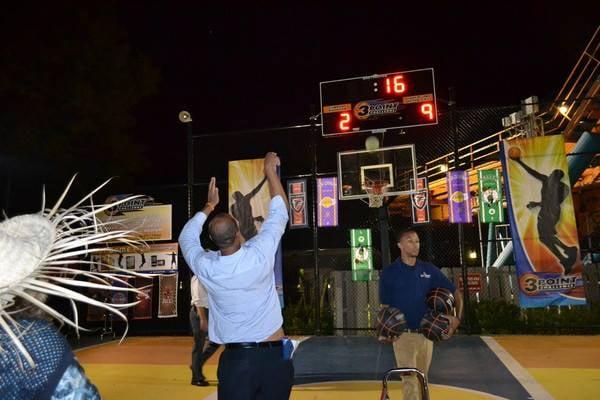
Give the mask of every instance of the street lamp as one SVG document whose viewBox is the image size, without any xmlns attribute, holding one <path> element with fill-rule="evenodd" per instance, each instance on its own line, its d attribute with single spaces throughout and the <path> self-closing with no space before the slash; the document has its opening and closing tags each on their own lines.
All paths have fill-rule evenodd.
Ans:
<svg viewBox="0 0 600 400">
<path fill-rule="evenodd" d="M 192 218 L 193 192 L 193 186 L 194 180 L 193 167 L 194 163 L 193 156 L 193 144 L 192 125 L 192 121 L 191 114 L 187 111 L 181 111 L 178 115 L 179 121 L 186 126 L 187 144 L 187 203 L 188 219 Z"/>
</svg>

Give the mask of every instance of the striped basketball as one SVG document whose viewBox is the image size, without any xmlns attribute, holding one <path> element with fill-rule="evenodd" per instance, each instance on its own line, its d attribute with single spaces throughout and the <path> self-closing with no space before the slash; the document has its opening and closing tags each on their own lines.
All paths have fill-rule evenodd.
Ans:
<svg viewBox="0 0 600 400">
<path fill-rule="evenodd" d="M 380 309 L 377 315 L 376 331 L 379 338 L 381 341 L 390 340 L 401 335 L 406 327 L 406 320 L 403 312 L 395 307 L 388 306 Z"/>
<path fill-rule="evenodd" d="M 430 340 L 434 341 L 438 341 L 447 339 L 451 323 L 448 317 L 441 313 L 435 311 L 429 310 L 425 315 L 421 322 L 420 326 L 421 332 L 424 336 Z"/>
<path fill-rule="evenodd" d="M 436 288 L 431 290 L 427 296 L 427 304 L 430 309 L 437 312 L 446 314 L 450 315 L 454 315 L 455 300 L 454 296 L 450 290 L 443 288 Z"/>
</svg>

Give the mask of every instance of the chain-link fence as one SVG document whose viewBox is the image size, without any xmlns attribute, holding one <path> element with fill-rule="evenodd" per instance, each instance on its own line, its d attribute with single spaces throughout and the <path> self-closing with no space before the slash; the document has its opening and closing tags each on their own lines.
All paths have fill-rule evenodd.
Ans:
<svg viewBox="0 0 600 400">
<path fill-rule="evenodd" d="M 339 203 L 339 225 L 334 228 L 317 228 L 317 232 L 313 231 L 314 177 L 335 176 L 337 171 L 337 151 L 364 148 L 364 136 L 352 135 L 343 138 L 324 140 L 313 127 L 304 125 L 299 127 L 205 135 L 199 135 L 193 144 L 195 181 L 193 203 L 189 203 L 187 187 L 183 184 L 127 188 L 121 193 L 142 193 L 153 197 L 159 202 L 173 205 L 172 231 L 174 242 L 187 219 L 189 209 L 198 210 L 205 200 L 207 183 L 211 176 L 216 176 L 222 195 L 222 212 L 227 210 L 227 161 L 262 157 L 267 151 L 276 150 L 282 159 L 282 179 L 285 185 L 288 179 L 307 178 L 309 228 L 288 230 L 283 238 L 284 312 L 285 328 L 288 333 L 361 335 L 371 334 L 379 302 L 377 277 L 384 264 L 398 256 L 393 231 L 411 225 L 409 198 L 394 199 L 395 206 L 387 212 L 369 208 L 362 201 L 344 201 Z M 478 223 L 463 225 L 463 246 L 458 243 L 458 227 L 446 222 L 448 215 L 437 215 L 434 222 L 419 227 L 421 242 L 421 258 L 440 267 L 459 284 L 462 275 L 461 264 L 467 268 L 467 277 L 471 288 L 469 316 L 474 324 L 481 315 L 474 312 L 488 304 L 505 304 L 516 308 L 507 308 L 508 312 L 519 314 L 515 267 L 485 268 L 509 240 L 507 226 L 499 227 L 490 242 L 487 233 Z M 435 126 L 408 130 L 401 135 L 391 132 L 381 136 L 381 146 L 415 143 L 418 165 L 452 151 L 456 144 L 449 132 L 451 125 L 447 112 L 440 110 L 440 123 Z M 458 144 L 463 145 L 499 131 L 501 117 L 519 108 L 512 106 L 458 110 Z M 133 321 L 130 327 L 135 334 L 179 333 L 188 329 L 187 313 L 189 306 L 189 270 L 180 256 L 178 291 L 178 317 L 174 319 L 158 319 Z M 375 273 L 371 282 L 352 282 L 349 229 L 370 227 L 372 234 Z M 42 184 L 7 180 L 2 189 L 2 206 L 11 215 L 24 211 L 37 212 Z M 587 265 L 583 275 L 590 305 L 583 308 L 598 312 L 598 267 Z M 47 186 L 49 200 L 63 189 L 62 183 Z M 594 317 L 583 320 L 589 327 L 596 324 Z M 588 241 L 590 249 L 598 249 L 597 241 Z M 201 239 L 205 245 L 212 246 L 204 233 Z M 598 237 L 592 229 L 589 238 Z M 154 296 L 154 310 L 158 296 Z"/>
</svg>

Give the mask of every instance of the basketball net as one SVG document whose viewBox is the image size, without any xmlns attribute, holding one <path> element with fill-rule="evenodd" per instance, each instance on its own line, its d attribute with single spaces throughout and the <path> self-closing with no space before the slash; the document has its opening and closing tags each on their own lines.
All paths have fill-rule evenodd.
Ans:
<svg viewBox="0 0 600 400">
<path fill-rule="evenodd" d="M 368 206 L 371 208 L 379 208 L 383 206 L 384 199 L 387 191 L 388 180 L 370 180 L 365 183 L 365 190 L 368 196 Z"/>
</svg>

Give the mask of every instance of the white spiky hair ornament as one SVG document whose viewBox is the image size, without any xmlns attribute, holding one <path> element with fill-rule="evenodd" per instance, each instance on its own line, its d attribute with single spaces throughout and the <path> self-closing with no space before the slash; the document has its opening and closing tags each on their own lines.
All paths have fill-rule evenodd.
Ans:
<svg viewBox="0 0 600 400">
<path fill-rule="evenodd" d="M 36 364 L 19 339 L 25 329 L 10 315 L 21 310 L 14 310 L 15 299 L 19 298 L 33 307 L 37 307 L 59 321 L 75 328 L 78 335 L 80 329 L 90 331 L 79 326 L 76 301 L 106 309 L 127 322 L 127 317 L 119 310 L 136 305 L 140 301 L 123 304 L 103 303 L 70 288 L 93 288 L 134 292 L 143 297 L 143 293 L 132 287 L 123 278 L 134 275 L 145 276 L 110 265 L 106 265 L 112 272 L 91 272 L 80 266 L 92 263 L 83 258 L 90 253 L 109 250 L 107 243 L 137 247 L 144 243 L 135 238 L 135 232 L 117 229 L 116 222 L 102 223 L 96 218 L 96 214 L 136 197 L 134 196 L 101 206 L 94 206 L 92 196 L 110 181 L 105 182 L 69 208 L 60 207 L 75 178 L 73 177 L 55 205 L 50 209 L 45 209 L 45 194 L 41 212 L 13 217 L 0 222 L 0 329 L 6 333 L 32 367 Z M 43 296 L 52 295 L 68 299 L 71 303 L 74 315 L 72 320 L 36 297 L 36 293 Z M 87 280 L 75 279 L 83 275 Z M 114 282 L 119 282 L 122 286 L 113 286 Z M 122 340 L 127 334 L 127 325 Z"/>
</svg>

